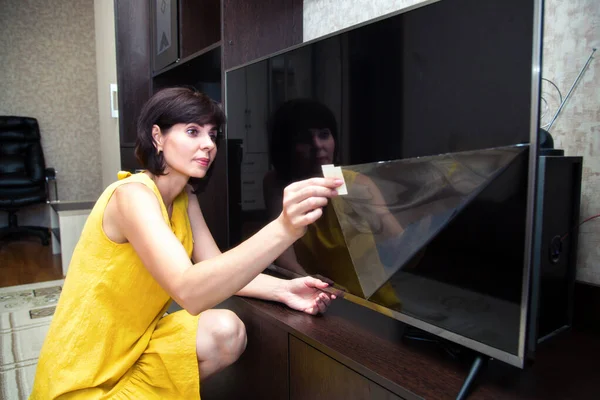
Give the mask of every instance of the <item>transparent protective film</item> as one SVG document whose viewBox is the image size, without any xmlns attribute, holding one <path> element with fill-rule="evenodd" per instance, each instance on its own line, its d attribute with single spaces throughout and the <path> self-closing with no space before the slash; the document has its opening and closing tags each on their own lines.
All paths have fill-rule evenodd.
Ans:
<svg viewBox="0 0 600 400">
<path fill-rule="evenodd" d="M 526 150 L 527 146 L 510 146 L 506 147 L 365 164 L 342 167 L 348 189 L 348 195 L 336 197 L 332 203 L 337 217 L 361 288 L 365 298 L 369 298 L 397 272 L 406 267 L 410 260 L 425 246 L 473 199 L 503 171 L 507 168 L 518 155 Z"/>
</svg>

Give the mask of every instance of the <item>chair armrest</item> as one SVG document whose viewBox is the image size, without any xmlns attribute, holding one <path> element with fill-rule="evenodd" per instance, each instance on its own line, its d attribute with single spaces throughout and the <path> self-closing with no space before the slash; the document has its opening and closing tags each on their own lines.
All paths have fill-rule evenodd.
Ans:
<svg viewBox="0 0 600 400">
<path fill-rule="evenodd" d="M 46 168 L 45 171 L 45 176 L 47 180 L 55 180 L 56 178 L 56 173 L 57 171 L 53 168 Z"/>
<path fill-rule="evenodd" d="M 57 172 L 54 168 L 46 168 L 45 171 L 46 188 L 47 200 L 48 203 L 52 202 L 56 202 L 60 201 L 58 196 L 58 192 L 56 176 Z M 50 181 L 52 181 L 54 188 L 54 200 L 50 200 L 50 190 L 49 185 Z"/>
</svg>

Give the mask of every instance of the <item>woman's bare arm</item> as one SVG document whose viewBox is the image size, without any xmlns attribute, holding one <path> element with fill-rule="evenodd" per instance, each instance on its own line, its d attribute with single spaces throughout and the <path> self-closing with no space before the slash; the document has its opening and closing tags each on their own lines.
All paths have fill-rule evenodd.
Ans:
<svg viewBox="0 0 600 400">
<path fill-rule="evenodd" d="M 274 171 L 269 171 L 263 180 L 263 195 L 268 214 L 271 218 L 275 218 L 282 210 L 283 191 L 284 190 L 283 186 L 277 179 Z M 276 265 L 301 275 L 308 275 L 303 266 L 299 263 L 296 255 L 293 246 L 289 246 L 275 261 Z"/>
<path fill-rule="evenodd" d="M 284 210 L 279 217 L 243 243 L 227 252 L 194 264 L 189 259 L 185 250 L 164 220 L 158 200 L 153 192 L 141 184 L 131 183 L 118 188 L 110 201 L 116 202 L 115 212 L 112 216 L 120 231 L 134 248 L 148 270 L 159 283 L 178 303 L 192 314 L 197 314 L 214 306 L 237 292 L 248 284 L 280 254 L 304 233 L 306 226 L 321 216 L 320 208 L 327 203 L 327 198 L 334 195 L 332 188 L 340 185 L 332 180 L 320 179 L 300 182 L 290 185 L 286 190 Z"/>
<path fill-rule="evenodd" d="M 191 186 L 186 188 L 188 195 L 188 213 L 194 237 L 194 248 L 192 257 L 195 262 L 200 262 L 218 256 L 222 254 L 207 226 L 204 218 L 196 195 L 191 190 Z M 235 294 L 240 296 L 253 297 L 273 301 L 281 301 L 279 294 L 284 284 L 284 280 L 263 274 L 259 275 Z M 293 249 L 292 245 L 285 250 L 283 254 Z"/>
</svg>

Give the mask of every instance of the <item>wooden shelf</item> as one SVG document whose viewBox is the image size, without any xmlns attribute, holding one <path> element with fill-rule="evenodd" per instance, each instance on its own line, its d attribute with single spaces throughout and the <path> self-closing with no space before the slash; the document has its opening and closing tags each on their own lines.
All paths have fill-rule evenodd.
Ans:
<svg viewBox="0 0 600 400">
<path fill-rule="evenodd" d="M 177 68 L 188 65 L 192 63 L 202 56 L 207 55 L 211 52 L 217 49 L 221 49 L 222 41 L 220 40 L 194 53 L 189 56 L 182 59 L 179 59 L 174 63 L 160 70 L 155 72 L 151 77 L 155 78 L 159 77 Z M 220 69 L 220 63 L 219 66 Z"/>
</svg>

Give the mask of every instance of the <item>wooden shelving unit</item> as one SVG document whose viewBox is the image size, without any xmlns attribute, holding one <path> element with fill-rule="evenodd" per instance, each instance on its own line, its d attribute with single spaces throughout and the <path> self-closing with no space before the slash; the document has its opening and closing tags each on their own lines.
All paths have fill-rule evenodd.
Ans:
<svg viewBox="0 0 600 400">
<path fill-rule="evenodd" d="M 119 91 L 121 168 L 132 171 L 140 167 L 134 155 L 134 149 L 137 132 L 136 121 L 142 107 L 154 92 L 162 88 L 172 86 L 191 86 L 206 93 L 218 101 L 224 101 L 223 85 L 225 70 L 302 42 L 302 0 L 266 0 L 256 1 L 234 0 L 178 0 L 178 57 L 177 61 L 157 71 L 153 69 L 152 23 L 153 19 L 152 0 L 115 0 L 117 51 L 117 70 Z M 198 195 L 208 225 L 220 248 L 224 250 L 228 247 L 227 227 L 228 209 L 227 184 L 227 142 L 223 141 L 219 149 L 219 154 L 212 167 L 212 175 L 205 190 L 209 195 Z"/>
<path fill-rule="evenodd" d="M 221 86 L 222 82 L 221 55 L 221 40 L 207 47 L 155 73 L 152 78 L 153 92 L 165 87 L 174 86 L 191 86 L 208 94 L 216 100 L 222 102 L 222 91 Z M 211 85 L 210 89 L 207 85 Z"/>
<path fill-rule="evenodd" d="M 221 69 L 220 64 L 220 58 L 216 64 L 213 60 L 216 60 L 215 55 L 216 54 L 220 55 L 220 49 L 222 45 L 222 41 L 220 40 L 194 53 L 187 57 L 178 60 L 173 64 L 168 66 L 153 74 L 153 78 L 157 78 L 162 76 L 173 70 L 181 68 L 188 68 L 197 64 L 201 65 L 207 61 L 212 64 L 220 72 Z"/>
</svg>

